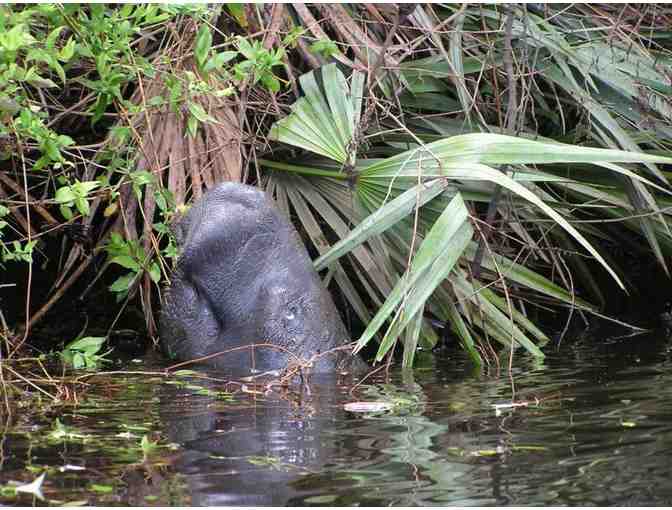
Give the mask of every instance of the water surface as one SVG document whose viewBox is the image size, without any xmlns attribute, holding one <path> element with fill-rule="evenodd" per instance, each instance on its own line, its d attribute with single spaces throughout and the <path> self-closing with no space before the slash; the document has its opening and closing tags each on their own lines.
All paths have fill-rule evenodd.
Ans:
<svg viewBox="0 0 672 510">
<path fill-rule="evenodd" d="M 0 448 L 0 503 L 11 505 L 82 503 L 93 505 L 293 505 L 297 506 L 532 505 L 672 505 L 672 377 L 669 344 L 663 332 L 626 338 L 587 337 L 564 340 L 559 349 L 548 347 L 543 362 L 518 354 L 512 374 L 492 366 L 477 370 L 460 353 L 424 358 L 416 371 L 380 374 L 355 387 L 356 379 L 312 378 L 307 385 L 267 390 L 260 386 L 227 384 L 222 374 L 208 374 L 212 378 L 117 374 L 92 377 L 85 386 L 72 385 L 69 402 L 55 404 L 36 397 L 15 404 L 13 415 L 5 419 Z M 360 414 L 346 411 L 343 405 L 357 400 L 393 403 L 392 411 Z M 46 472 L 42 489 L 44 501 L 30 494 L 14 492 L 12 482 L 26 484 Z M 126 370 L 157 370 L 155 359 L 127 365 Z"/>
</svg>

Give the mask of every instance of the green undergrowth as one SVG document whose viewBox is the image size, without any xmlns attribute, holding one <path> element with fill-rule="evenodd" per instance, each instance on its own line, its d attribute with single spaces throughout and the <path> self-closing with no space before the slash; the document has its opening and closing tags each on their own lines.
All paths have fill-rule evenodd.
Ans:
<svg viewBox="0 0 672 510">
<path fill-rule="evenodd" d="M 124 5 L 100 4 L 0 5 L 0 269 L 5 275 L 0 291 L 13 293 L 12 306 L 0 302 L 3 353 L 16 356 L 32 345 L 24 327 L 34 328 L 63 296 L 85 298 L 90 286 L 105 285 L 118 303 L 105 329 L 112 330 L 124 310 L 133 305 L 143 310 L 148 336 L 156 336 L 155 313 L 179 255 L 169 226 L 191 201 L 220 179 L 235 179 L 263 186 L 296 225 L 316 259 L 315 268 L 362 325 L 356 349 L 373 348 L 376 363 L 397 352 L 401 365 L 412 367 L 418 350 L 430 350 L 448 330 L 477 364 L 524 353 L 541 359 L 550 335 L 535 322 L 538 310 L 571 310 L 585 314 L 598 313 L 602 305 L 601 274 L 626 291 L 627 269 L 601 247 L 616 246 L 627 254 L 644 249 L 666 274 L 672 246 L 670 173 L 672 14 L 667 6 L 519 5 L 426 4 L 400 8 L 375 4 Z M 66 348 L 64 359 L 77 367 L 99 368 L 104 361 L 91 338 L 100 336 L 83 331 L 80 340 L 91 344 Z"/>
</svg>

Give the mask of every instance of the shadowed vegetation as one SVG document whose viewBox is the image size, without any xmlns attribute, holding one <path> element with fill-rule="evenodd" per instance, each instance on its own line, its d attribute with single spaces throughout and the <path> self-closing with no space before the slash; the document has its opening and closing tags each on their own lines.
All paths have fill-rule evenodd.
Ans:
<svg viewBox="0 0 672 510">
<path fill-rule="evenodd" d="M 669 168 L 672 125 L 672 8 L 665 5 L 503 5 L 257 4 L 224 6 L 60 5 L 0 6 L 0 248 L 5 276 L 1 290 L 15 302 L 3 312 L 5 353 L 16 354 L 30 345 L 29 331 L 65 297 L 87 296 L 95 284 L 107 285 L 119 304 L 115 314 L 134 302 L 142 307 L 148 332 L 154 336 L 160 285 L 169 280 L 177 255 L 168 225 L 183 206 L 220 180 L 241 180 L 264 187 L 293 221 L 316 256 L 315 267 L 361 325 L 357 349 L 377 341 L 377 362 L 400 346 L 403 364 L 411 367 L 417 347 L 432 348 L 448 330 L 479 364 L 520 348 L 540 358 L 548 337 L 536 321 L 536 310 L 561 307 L 593 314 L 604 304 L 598 270 L 625 290 L 628 276 L 604 248 L 626 243 L 651 254 L 666 274 L 671 249 Z M 48 280 L 49 291 L 37 291 L 33 279 Z"/>
</svg>

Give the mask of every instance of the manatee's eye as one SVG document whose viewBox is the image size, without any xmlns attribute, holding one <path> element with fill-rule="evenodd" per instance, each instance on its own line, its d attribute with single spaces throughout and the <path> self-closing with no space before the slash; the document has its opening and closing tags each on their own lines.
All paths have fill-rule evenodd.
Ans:
<svg viewBox="0 0 672 510">
<path fill-rule="evenodd" d="M 288 309 L 285 315 L 286 319 L 289 320 L 293 320 L 296 316 L 297 309 L 296 305 L 292 304 L 288 306 Z"/>
</svg>

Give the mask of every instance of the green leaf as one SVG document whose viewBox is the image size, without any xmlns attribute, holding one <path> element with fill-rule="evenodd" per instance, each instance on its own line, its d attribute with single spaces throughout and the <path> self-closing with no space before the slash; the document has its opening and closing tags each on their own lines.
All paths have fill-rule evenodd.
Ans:
<svg viewBox="0 0 672 510">
<path fill-rule="evenodd" d="M 154 175 L 150 172 L 143 170 L 138 170 L 131 173 L 130 176 L 133 182 L 137 186 L 145 186 L 149 184 L 153 184 L 156 180 Z"/>
<path fill-rule="evenodd" d="M 0 33 L 0 46 L 9 52 L 14 52 L 22 48 L 30 46 L 36 42 L 34 38 L 30 34 L 24 24 L 18 24 L 5 33 Z"/>
<path fill-rule="evenodd" d="M 457 136 L 431 143 L 420 149 L 414 149 L 372 164 L 363 170 L 359 180 L 401 178 L 416 178 L 420 174 L 427 178 L 443 176 L 451 179 L 476 181 L 485 180 L 501 185 L 523 198 L 533 203 L 560 225 L 594 257 L 598 260 L 619 284 L 623 285 L 616 273 L 582 235 L 562 216 L 526 188 L 498 171 L 475 162 L 486 162 L 492 164 L 518 164 L 572 162 L 606 163 L 611 162 L 651 162 L 672 163 L 672 158 L 614 150 L 588 148 L 540 142 L 493 134 L 473 134 Z M 640 177 L 639 180 L 658 188 L 658 186 Z"/>
<path fill-rule="evenodd" d="M 397 223 L 413 211 L 416 207 L 420 207 L 444 191 L 449 185 L 448 180 L 436 179 L 426 183 L 422 183 L 411 188 L 370 215 L 364 220 L 347 236 L 334 245 L 329 252 L 314 261 L 315 270 L 319 271 L 326 267 L 334 261 L 351 251 L 372 236 L 380 234 Z"/>
<path fill-rule="evenodd" d="M 96 484 L 90 484 L 89 489 L 95 492 L 104 494 L 108 494 L 113 492 L 114 491 L 114 487 L 110 485 Z"/>
<path fill-rule="evenodd" d="M 225 52 L 221 52 L 216 54 L 207 61 L 204 67 L 204 71 L 208 72 L 215 69 L 220 69 L 228 62 L 234 59 L 239 54 L 234 51 L 227 51 Z"/>
<path fill-rule="evenodd" d="M 395 308 L 414 290 L 419 290 L 416 297 L 422 301 L 414 303 L 408 299 L 401 322 L 407 324 L 429 296 L 422 298 L 427 292 L 431 293 L 450 271 L 471 238 L 472 230 L 468 220 L 468 212 L 459 192 L 450 202 L 423 241 L 411 263 L 410 269 L 399 281 L 357 342 L 355 353 L 364 347 L 375 334 Z M 380 346 L 376 359 L 380 361 L 397 337 L 388 334 Z M 434 274 L 430 275 L 430 269 Z"/>
<path fill-rule="evenodd" d="M 78 180 L 72 187 L 77 195 L 82 197 L 86 197 L 92 191 L 96 189 L 101 185 L 101 181 L 85 181 L 79 182 Z"/>
<path fill-rule="evenodd" d="M 42 77 L 35 73 L 28 77 L 25 81 L 36 88 L 54 88 L 59 86 L 50 79 Z"/>
<path fill-rule="evenodd" d="M 53 29 L 47 37 L 45 43 L 45 47 L 49 50 L 53 50 L 55 46 L 55 43 L 63 29 L 67 27 L 64 26 L 60 26 Z"/>
<path fill-rule="evenodd" d="M 118 278 L 109 288 L 113 292 L 124 292 L 129 290 L 133 284 L 136 278 L 137 273 L 129 273 Z"/>
<path fill-rule="evenodd" d="M 245 13 L 244 4 L 232 3 L 227 3 L 226 7 L 229 12 L 234 18 L 237 22 L 242 28 L 247 28 L 248 22 Z"/>
<path fill-rule="evenodd" d="M 3 112 L 13 117 L 17 113 L 21 110 L 21 105 L 17 102 L 6 95 L 2 94 L 0 96 L 0 112 Z"/>
<path fill-rule="evenodd" d="M 90 209 L 89 204 L 87 199 L 85 198 L 77 197 L 74 202 L 77 209 L 83 216 L 88 216 Z"/>
<path fill-rule="evenodd" d="M 58 59 L 64 62 L 68 62 L 74 55 L 76 44 L 74 38 L 70 37 L 67 42 L 59 52 Z"/>
<path fill-rule="evenodd" d="M 70 137 L 66 135 L 58 135 L 57 138 L 58 143 L 61 147 L 65 147 L 70 146 L 75 144 L 74 140 Z"/>
<path fill-rule="evenodd" d="M 42 147 L 47 156 L 53 161 L 59 161 L 61 158 L 61 154 L 59 148 L 52 138 L 48 138 L 43 141 Z"/>
<path fill-rule="evenodd" d="M 261 78 L 261 81 L 266 88 L 270 91 L 274 93 L 279 92 L 280 88 L 280 82 L 270 71 L 263 74 Z"/>
<path fill-rule="evenodd" d="M 63 186 L 65 187 L 58 188 L 55 194 L 55 201 L 60 204 L 68 204 L 73 202 L 77 197 L 73 190 L 71 186 Z"/>
<path fill-rule="evenodd" d="M 67 220 L 68 220 L 72 219 L 74 215 L 73 214 L 72 210 L 69 206 L 63 205 L 59 205 L 59 209 L 63 217 Z"/>
<path fill-rule="evenodd" d="M 375 169 L 396 166 L 402 163 L 417 168 L 419 159 L 425 160 L 424 163 L 435 166 L 439 160 L 443 163 L 479 163 L 493 165 L 568 163 L 661 163 L 672 164 L 672 158 L 626 151 L 575 146 L 558 143 L 543 142 L 490 133 L 473 133 L 451 137 L 428 144 L 421 150 L 407 151 L 372 165 Z M 651 182 L 624 168 L 611 168 L 610 169 L 641 181 L 669 194 L 669 191 Z"/>
<path fill-rule="evenodd" d="M 354 116 L 352 108 L 352 103 L 346 93 L 348 88 L 345 78 L 338 68 L 334 65 L 324 67 L 322 72 L 324 83 L 325 94 L 328 101 L 332 117 L 336 126 L 340 140 L 342 140 L 346 148 L 352 139 L 354 126 Z"/>
<path fill-rule="evenodd" d="M 134 258 L 128 255 L 119 255 L 110 259 L 110 263 L 118 264 L 127 269 L 130 269 L 136 272 L 141 271 L 142 267 Z"/>
<path fill-rule="evenodd" d="M 452 299 L 447 299 L 442 304 L 448 312 L 448 317 L 453 329 L 459 337 L 462 345 L 469 355 L 472 361 L 477 365 L 481 365 L 482 361 L 474 340 L 456 305 Z"/>
<path fill-rule="evenodd" d="M 204 123 L 216 123 L 217 121 L 207 113 L 204 109 L 199 103 L 193 102 L 189 102 L 188 108 L 191 113 L 199 122 Z"/>
<path fill-rule="evenodd" d="M 198 121 L 195 117 L 191 116 L 190 116 L 187 121 L 187 130 L 190 136 L 195 137 L 198 132 Z"/>
<path fill-rule="evenodd" d="M 404 347 L 402 366 L 404 368 L 411 368 L 413 365 L 414 358 L 418 343 L 423 323 L 423 315 L 424 305 L 413 317 L 409 323 L 409 327 L 407 328 L 403 343 Z"/>
<path fill-rule="evenodd" d="M 362 105 L 364 93 L 364 87 L 365 77 L 364 73 L 358 71 L 354 71 L 351 76 L 350 93 L 350 99 L 352 103 L 353 119 L 353 126 L 355 129 L 359 128 L 360 118 L 361 120 Z"/>
<path fill-rule="evenodd" d="M 513 319 L 503 312 L 494 304 L 477 292 L 466 273 L 462 271 L 457 271 L 452 281 L 454 289 L 463 300 L 473 301 L 474 308 L 480 312 L 472 314 L 472 321 L 478 324 L 504 345 L 511 347 L 511 342 L 520 345 L 533 355 L 540 358 L 545 356 L 536 345 L 516 326 Z"/>
<path fill-rule="evenodd" d="M 457 262 L 459 258 L 473 236 L 473 230 L 466 220 L 454 230 L 457 223 L 454 218 L 446 218 L 442 215 L 433 227 L 428 236 L 423 242 L 413 260 L 407 283 L 402 279 L 402 291 L 404 295 L 404 304 L 392 325 L 388 330 L 379 347 L 376 357 L 377 362 L 381 360 L 401 332 L 421 309 L 440 283 L 446 278 Z M 432 234 L 435 229 L 439 230 L 442 239 L 438 242 L 431 239 Z M 441 225 L 442 220 L 449 223 L 445 225 Z"/>
<path fill-rule="evenodd" d="M 158 447 L 158 443 L 156 442 L 150 441 L 146 434 L 142 436 L 141 443 L 140 442 L 141 449 L 144 455 L 148 455 L 150 453 Z"/>
<path fill-rule="evenodd" d="M 320 39 L 313 43 L 309 48 L 312 53 L 319 54 L 327 58 L 339 53 L 338 47 L 335 42 L 329 39 Z"/>
<path fill-rule="evenodd" d="M 354 73 L 351 81 L 352 95 L 348 89 L 347 82 L 334 63 L 322 68 L 322 73 L 325 90 L 320 87 L 313 72 L 302 75 L 299 80 L 306 95 L 292 105 L 292 113 L 272 126 L 269 137 L 325 156 L 342 164 L 354 164 L 354 155 L 349 152 L 349 146 L 361 114 L 361 108 L 363 77 L 362 73 Z"/>
<path fill-rule="evenodd" d="M 159 265 L 155 262 L 154 262 L 150 265 L 149 269 L 149 273 L 150 277 L 154 283 L 159 283 L 161 279 L 161 273 Z"/>
<path fill-rule="evenodd" d="M 593 307 L 583 300 L 572 295 L 567 291 L 549 280 L 540 274 L 501 255 L 494 253 L 487 256 L 482 259 L 481 263 L 483 267 L 495 273 L 499 270 L 507 279 L 541 293 L 577 307 L 592 311 Z M 468 260 L 472 261 L 476 252 L 476 243 L 471 243 L 465 251 L 464 255 Z"/>
<path fill-rule="evenodd" d="M 239 50 L 247 60 L 255 60 L 256 54 L 251 44 L 247 40 L 246 38 L 238 36 L 237 41 Z"/>
<path fill-rule="evenodd" d="M 93 354 L 97 353 L 101 348 L 107 337 L 85 337 L 80 339 L 73 341 L 66 345 L 65 350 L 74 351 L 79 351 L 88 353 Z"/>
<path fill-rule="evenodd" d="M 199 29 L 196 39 L 194 54 L 199 68 L 203 68 L 212 45 L 212 35 L 209 26 L 203 23 Z"/>
</svg>

